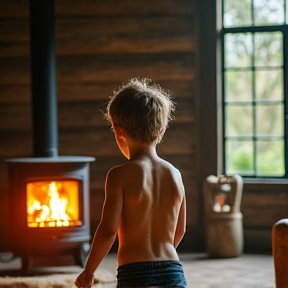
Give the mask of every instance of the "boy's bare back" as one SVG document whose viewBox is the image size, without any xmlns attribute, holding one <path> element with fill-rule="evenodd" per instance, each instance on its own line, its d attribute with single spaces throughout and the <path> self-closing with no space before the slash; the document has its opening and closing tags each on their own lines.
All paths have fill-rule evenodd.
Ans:
<svg viewBox="0 0 288 288">
<path fill-rule="evenodd" d="M 166 260 L 179 260 L 174 245 L 175 234 L 179 215 L 184 196 L 184 189 L 179 171 L 169 163 L 160 158 L 156 155 L 148 155 L 142 154 L 131 160 L 125 164 L 112 169 L 109 174 L 112 174 L 112 180 L 108 174 L 107 182 L 108 194 L 110 186 L 117 186 L 118 197 L 124 199 L 119 201 L 119 207 L 122 203 L 122 211 L 118 231 L 119 242 L 118 257 L 119 266 L 120 265 L 136 262 Z M 113 184 L 108 182 L 113 180 Z"/>
</svg>

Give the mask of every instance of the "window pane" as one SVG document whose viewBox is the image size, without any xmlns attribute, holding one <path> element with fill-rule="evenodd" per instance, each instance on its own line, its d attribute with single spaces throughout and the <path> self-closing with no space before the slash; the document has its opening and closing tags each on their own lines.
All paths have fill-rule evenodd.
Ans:
<svg viewBox="0 0 288 288">
<path fill-rule="evenodd" d="M 284 163 L 284 141 L 259 141 L 257 144 L 257 175 L 262 176 L 277 176 L 279 177 L 284 176 L 285 172 Z"/>
<path fill-rule="evenodd" d="M 257 105 L 256 108 L 256 126 L 257 136 L 263 136 L 267 135 L 272 136 L 283 136 L 284 134 L 283 120 L 284 118 L 284 108 L 282 104 L 273 104 L 269 105 Z"/>
<path fill-rule="evenodd" d="M 253 128 L 252 107 L 251 105 L 243 106 L 226 105 L 226 136 L 249 136 L 253 135 Z"/>
<path fill-rule="evenodd" d="M 254 0 L 254 9 L 255 25 L 266 25 L 279 24 L 283 24 L 284 22 L 284 0 Z M 238 1 L 241 2 L 242 0 Z"/>
<path fill-rule="evenodd" d="M 263 33 L 255 33 L 255 66 L 282 66 L 283 64 L 283 38 L 282 33 L 278 32 L 268 32 Z"/>
<path fill-rule="evenodd" d="M 261 71 L 256 71 L 255 74 L 255 78 L 256 100 L 283 100 L 283 71 L 284 70 L 280 69 L 279 70 Z"/>
<path fill-rule="evenodd" d="M 253 162 L 254 157 L 253 150 L 253 142 L 251 141 L 236 141 L 228 140 L 226 143 L 226 173 L 229 175 L 233 175 L 237 174 L 244 175 L 253 175 L 254 173 Z"/>
<path fill-rule="evenodd" d="M 225 66 L 228 67 L 251 67 L 252 51 L 252 34 L 250 33 L 232 33 L 230 34 L 226 34 L 225 37 L 224 41 L 225 51 Z"/>
<path fill-rule="evenodd" d="M 252 99 L 252 72 L 250 71 L 226 71 L 225 74 L 225 100 L 228 101 L 251 101 Z"/>
<path fill-rule="evenodd" d="M 288 22 L 288 12 L 287 14 L 288 10 L 288 1 L 286 0 L 286 8 L 285 6 L 286 10 L 285 9 L 286 13 L 286 25 Z"/>
<path fill-rule="evenodd" d="M 251 9 L 251 0 L 224 0 L 224 27 L 241 26 L 248 26 L 252 24 Z"/>
</svg>

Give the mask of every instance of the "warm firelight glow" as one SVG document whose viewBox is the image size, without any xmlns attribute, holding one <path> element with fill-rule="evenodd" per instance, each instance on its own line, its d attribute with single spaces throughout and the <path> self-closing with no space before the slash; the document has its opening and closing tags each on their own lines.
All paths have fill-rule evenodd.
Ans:
<svg viewBox="0 0 288 288">
<path fill-rule="evenodd" d="M 78 226 L 83 225 L 79 218 L 79 185 L 78 181 L 70 181 L 64 180 L 62 181 L 46 181 L 32 182 L 27 184 L 27 217 L 28 227 L 57 227 Z"/>
</svg>

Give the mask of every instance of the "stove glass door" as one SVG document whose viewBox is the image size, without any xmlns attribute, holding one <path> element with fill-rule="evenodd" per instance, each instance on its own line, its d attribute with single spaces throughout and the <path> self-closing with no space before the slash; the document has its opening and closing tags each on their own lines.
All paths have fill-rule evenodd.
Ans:
<svg viewBox="0 0 288 288">
<path fill-rule="evenodd" d="M 82 224 L 80 213 L 80 180 L 54 180 L 48 181 L 35 181 L 27 183 L 26 190 L 27 194 L 27 226 L 32 228 L 37 227 L 58 227 L 81 226 Z"/>
</svg>

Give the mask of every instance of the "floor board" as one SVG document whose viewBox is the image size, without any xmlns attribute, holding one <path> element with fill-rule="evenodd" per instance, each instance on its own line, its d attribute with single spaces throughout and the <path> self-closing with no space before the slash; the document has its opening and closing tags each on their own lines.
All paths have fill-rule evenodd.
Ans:
<svg viewBox="0 0 288 288">
<path fill-rule="evenodd" d="M 179 255 L 182 263 L 188 286 L 188 288 L 275 288 L 275 281 L 273 259 L 271 255 L 253 254 L 244 254 L 237 258 L 217 259 L 209 259 L 206 254 L 188 253 Z M 45 267 L 37 270 L 38 272 L 34 274 L 41 273 L 47 274 L 62 273 L 78 273 L 82 270 L 79 266 L 72 266 L 54 267 Z M 98 271 L 105 271 L 107 270 L 116 276 L 117 264 L 117 259 L 116 254 L 109 253 L 99 266 Z M 21 269 L 21 259 L 17 258 L 9 263 L 0 263 L 0 272 L 13 270 L 13 276 L 17 276 L 17 269 Z M 34 272 L 31 270 L 30 275 Z M 112 287 L 110 283 L 109 287 Z"/>
</svg>

